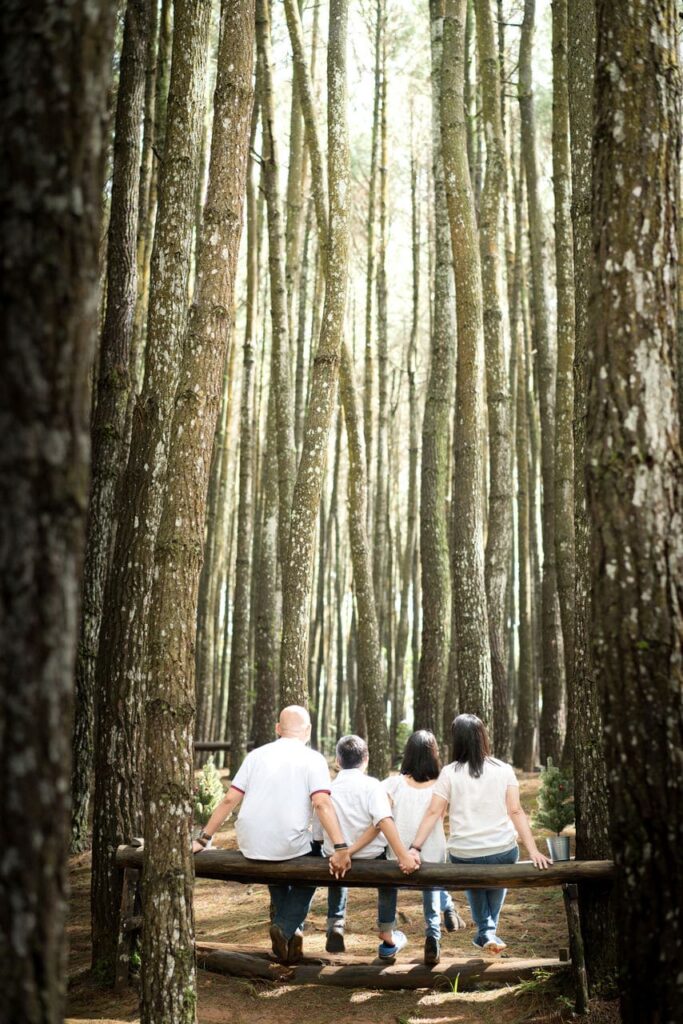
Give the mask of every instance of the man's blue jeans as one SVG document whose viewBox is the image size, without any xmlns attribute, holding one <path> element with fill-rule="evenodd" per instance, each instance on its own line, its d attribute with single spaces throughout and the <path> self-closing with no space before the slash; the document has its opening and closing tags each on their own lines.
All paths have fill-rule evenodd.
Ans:
<svg viewBox="0 0 683 1024">
<path fill-rule="evenodd" d="M 287 938 L 289 940 L 297 929 L 302 928 L 310 908 L 316 886 L 296 886 L 282 884 L 284 885 L 269 885 L 269 889 L 274 910 L 272 923 L 278 926 Z"/>
<path fill-rule="evenodd" d="M 482 947 L 488 942 L 495 942 L 501 944 L 497 931 L 499 918 L 506 894 L 506 889 L 477 889 L 467 890 L 466 894 L 474 922 L 477 928 L 477 933 L 474 943 Z M 464 864 L 515 864 L 519 857 L 519 848 L 515 846 L 502 853 L 479 857 L 462 858 L 450 854 L 450 862 Z"/>
</svg>

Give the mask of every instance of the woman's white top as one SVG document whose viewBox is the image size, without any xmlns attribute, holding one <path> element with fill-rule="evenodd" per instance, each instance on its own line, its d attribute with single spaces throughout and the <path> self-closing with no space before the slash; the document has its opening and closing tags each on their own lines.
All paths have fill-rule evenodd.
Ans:
<svg viewBox="0 0 683 1024">
<path fill-rule="evenodd" d="M 411 845 L 416 835 L 424 815 L 429 807 L 434 791 L 434 785 L 416 787 L 409 784 L 404 775 L 399 774 L 387 778 L 381 783 L 392 801 L 394 819 L 401 839 L 407 848 Z M 442 818 L 437 823 L 422 847 L 422 860 L 432 862 L 443 862 L 446 858 L 446 840 Z M 388 845 L 386 857 L 390 860 L 396 860 L 396 856 Z"/>
<path fill-rule="evenodd" d="M 516 845 L 517 833 L 507 812 L 506 795 L 508 787 L 519 785 L 511 765 L 488 756 L 484 763 L 481 776 L 476 778 L 471 775 L 467 764 L 451 763 L 443 768 L 432 792 L 446 800 L 449 806 L 449 826 L 448 851 L 458 857 L 464 858 L 485 856 L 505 852 Z"/>
</svg>

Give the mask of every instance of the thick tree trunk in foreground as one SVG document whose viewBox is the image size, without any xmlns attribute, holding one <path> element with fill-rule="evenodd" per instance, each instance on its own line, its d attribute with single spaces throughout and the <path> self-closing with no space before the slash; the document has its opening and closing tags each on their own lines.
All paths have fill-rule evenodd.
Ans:
<svg viewBox="0 0 683 1024">
<path fill-rule="evenodd" d="M 433 309 L 431 328 L 429 374 L 422 429 L 422 453 L 420 499 L 420 542 L 422 605 L 422 645 L 414 697 L 414 727 L 431 729 L 438 737 L 441 733 L 443 705 L 446 687 L 451 610 L 451 589 L 446 498 L 448 490 L 449 437 L 455 360 L 455 327 L 451 261 L 451 248 L 440 132 L 440 111 L 443 23 L 442 0 L 430 0 L 431 40 L 432 161 L 434 197 L 434 238 L 435 253 Z"/>
<path fill-rule="evenodd" d="M 108 3 L 28 4 L 11 1 L 3 5 L 0 25 L 4 42 L 0 65 L 1 107 L 3 272 L 0 287 L 3 314 L 0 419 L 3 441 L 0 483 L 3 513 L 0 700 L 1 843 L 0 892 L 0 989 L 4 1020 L 31 1024 L 62 1024 L 66 983 L 66 869 L 70 829 L 70 778 L 75 664 L 88 493 L 90 380 L 96 333 L 104 156 L 103 143 L 114 28 L 113 6 Z"/>
<path fill-rule="evenodd" d="M 197 147 L 201 133 L 210 0 L 177 0 L 165 153 L 159 180 L 159 206 L 152 258 L 145 379 L 135 410 L 129 458 L 122 482 L 116 539 L 106 590 L 97 666 L 98 704 L 92 881 L 93 965 L 103 977 L 111 976 L 114 965 L 119 921 L 120 879 L 113 865 L 113 851 L 142 830 L 142 779 L 144 760 L 144 714 L 149 603 L 154 571 L 154 549 L 163 501 L 169 438 L 185 331 L 187 287 L 194 216 L 194 194 Z"/>
<path fill-rule="evenodd" d="M 453 596 L 457 629 L 456 658 L 462 710 L 479 715 L 489 726 L 492 721 L 492 684 L 484 571 L 483 512 L 483 457 L 481 439 L 484 433 L 484 337 L 480 260 L 473 197 L 469 173 L 464 104 L 464 33 L 466 0 L 446 0 L 444 25 L 441 124 L 446 188 L 454 261 L 457 314 L 457 345 L 455 456 L 455 487 L 453 495 Z"/>
<path fill-rule="evenodd" d="M 147 51 L 151 12 L 149 0 L 130 0 L 126 8 L 116 112 L 111 209 L 108 233 L 106 312 L 100 348 L 97 398 L 91 427 L 92 443 L 92 474 L 84 571 L 82 613 L 76 668 L 76 697 L 71 788 L 72 792 L 72 850 L 79 851 L 86 847 L 94 749 L 95 672 L 105 585 L 113 533 L 116 489 L 127 452 L 125 432 L 131 380 L 131 350 L 137 295 L 137 245 L 141 144 L 141 122 L 145 92 Z"/>
<path fill-rule="evenodd" d="M 148 1024 L 195 1022 L 196 1014 L 193 904 L 194 867 L 190 839 L 194 779 L 191 753 L 195 711 L 194 632 L 212 444 L 220 402 L 222 373 L 229 339 L 248 155 L 253 94 L 254 6 L 241 0 L 222 0 L 208 191 L 198 252 L 195 298 L 190 317 L 173 417 L 167 470 L 173 485 L 167 489 L 155 552 L 155 575 L 151 600 L 150 669 L 146 708 L 145 837 L 144 864 L 141 1022 Z"/>
<path fill-rule="evenodd" d="M 507 621 L 506 599 L 512 548 L 512 491 L 511 410 L 509 372 L 505 352 L 502 301 L 502 272 L 499 242 L 506 182 L 505 142 L 501 116 L 500 75 L 490 0 L 476 0 L 477 51 L 480 69 L 483 119 L 486 133 L 486 168 L 480 203 L 479 229 L 484 309 L 483 314 L 486 357 L 486 387 L 488 414 L 489 490 L 487 537 L 485 553 L 485 575 L 493 692 L 493 737 L 497 756 L 505 760 L 509 758 L 510 734 L 508 686 Z"/>
<path fill-rule="evenodd" d="M 588 504 L 592 527 L 592 612 L 595 671 L 602 684 L 614 855 L 618 870 L 617 897 L 621 1008 L 624 1024 L 679 1021 L 683 996 L 683 946 L 680 939 L 683 911 L 683 774 L 680 769 L 683 756 L 683 467 L 678 420 L 676 243 L 678 175 L 681 140 L 681 86 L 677 50 L 677 4 L 672 0 L 633 0 L 615 5 L 601 0 L 597 7 L 597 55 L 594 151 L 594 247 L 597 263 L 588 356 Z"/>
<path fill-rule="evenodd" d="M 561 756 L 564 733 L 564 707 L 562 641 L 557 585 L 555 542 L 555 421 L 556 353 L 549 334 L 544 265 L 545 237 L 538 179 L 535 114 L 532 75 L 532 58 L 535 15 L 535 0 L 524 0 L 524 16 L 520 41 L 518 90 L 521 126 L 521 141 L 527 192 L 531 265 L 531 299 L 533 314 L 533 337 L 539 360 L 539 388 L 541 423 L 541 459 L 543 490 L 542 513 L 543 550 L 541 643 L 542 649 L 542 707 L 540 741 L 542 764 L 549 755 L 558 764 Z"/>
<path fill-rule="evenodd" d="M 595 56 L 595 13 L 593 0 L 569 0 L 568 33 L 571 59 L 568 63 L 573 197 L 572 210 L 575 273 L 574 445 L 575 568 L 574 685 L 569 691 L 569 715 L 574 719 L 570 727 L 574 742 L 573 762 L 576 815 L 576 856 L 585 859 L 604 859 L 611 856 L 607 775 L 603 745 L 601 698 L 598 678 L 594 675 L 590 645 L 590 539 L 586 500 L 586 476 L 587 351 L 590 297 L 593 277 L 592 190 L 593 93 Z M 596 889 L 590 893 L 579 889 L 580 912 L 589 980 L 592 990 L 613 986 L 616 973 L 616 927 L 612 889 Z"/>
<path fill-rule="evenodd" d="M 326 286 L 321 335 L 313 363 L 302 453 L 293 496 L 288 556 L 283 578 L 283 631 L 281 657 L 281 698 L 283 704 L 300 703 L 306 688 L 306 660 L 309 622 L 308 617 L 315 530 L 323 481 L 330 426 L 336 399 L 340 352 L 343 337 L 348 271 L 348 210 L 349 158 L 346 119 L 346 52 L 347 12 L 345 0 L 332 0 L 328 48 L 328 149 L 329 171 L 329 227 L 327 251 Z"/>
</svg>

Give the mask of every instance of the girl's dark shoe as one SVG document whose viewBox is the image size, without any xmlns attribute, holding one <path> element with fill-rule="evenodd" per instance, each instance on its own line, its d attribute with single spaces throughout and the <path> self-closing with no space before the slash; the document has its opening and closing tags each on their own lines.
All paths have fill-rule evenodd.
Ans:
<svg viewBox="0 0 683 1024">
<path fill-rule="evenodd" d="M 341 953 L 345 952 L 344 932 L 333 930 L 327 932 L 326 944 L 325 948 L 327 952 L 334 953 Z"/>
<path fill-rule="evenodd" d="M 440 947 L 439 942 L 434 936 L 427 936 L 424 948 L 424 961 L 425 965 L 432 966 L 438 964 L 440 960 Z"/>
<path fill-rule="evenodd" d="M 460 916 L 454 906 L 444 911 L 444 921 L 445 927 L 448 932 L 452 932 L 466 928 L 466 923 Z"/>
</svg>

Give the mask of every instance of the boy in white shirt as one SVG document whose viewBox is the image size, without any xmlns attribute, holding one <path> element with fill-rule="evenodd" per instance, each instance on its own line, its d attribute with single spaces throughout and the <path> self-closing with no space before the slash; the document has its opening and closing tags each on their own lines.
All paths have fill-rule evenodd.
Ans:
<svg viewBox="0 0 683 1024">
<path fill-rule="evenodd" d="M 366 775 L 369 754 L 366 742 L 360 736 L 348 735 L 338 741 L 336 749 L 337 761 L 340 771 L 331 785 L 331 799 L 349 854 L 357 854 L 359 859 L 386 859 L 386 846 L 388 841 L 403 871 L 408 874 L 418 868 L 417 859 L 410 854 L 401 840 L 394 822 L 388 797 L 379 780 Z M 326 951 L 344 952 L 344 929 L 348 888 L 339 886 L 329 886 Z M 378 952 L 381 959 L 392 960 L 406 944 L 406 936 L 395 928 L 396 923 L 394 915 L 388 921 L 385 909 L 385 891 L 381 887 L 378 891 L 378 929 L 381 940 Z M 323 849 L 326 856 L 334 855 L 334 845 L 325 831 Z M 314 839 L 317 833 L 314 823 Z"/>
</svg>

